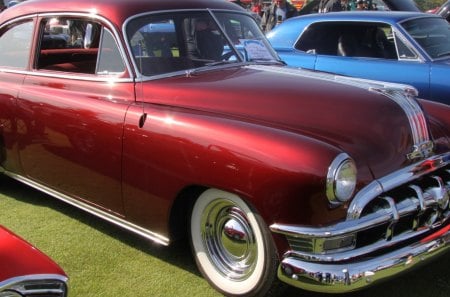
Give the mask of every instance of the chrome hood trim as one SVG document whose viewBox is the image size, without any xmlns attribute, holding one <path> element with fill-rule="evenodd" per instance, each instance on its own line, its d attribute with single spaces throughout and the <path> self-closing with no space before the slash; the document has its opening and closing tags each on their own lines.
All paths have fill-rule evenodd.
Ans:
<svg viewBox="0 0 450 297">
<path fill-rule="evenodd" d="M 300 77 L 313 78 L 330 82 L 334 82 L 359 88 L 383 95 L 395 102 L 404 112 L 409 122 L 413 141 L 413 146 L 410 153 L 407 156 L 408 159 L 413 160 L 419 158 L 426 158 L 432 155 L 434 146 L 430 136 L 426 118 L 420 105 L 416 99 L 418 95 L 418 91 L 413 87 L 408 85 L 356 78 L 337 75 L 321 72 L 294 68 L 259 65 L 251 65 L 246 67 L 251 69 L 291 75 Z"/>
</svg>

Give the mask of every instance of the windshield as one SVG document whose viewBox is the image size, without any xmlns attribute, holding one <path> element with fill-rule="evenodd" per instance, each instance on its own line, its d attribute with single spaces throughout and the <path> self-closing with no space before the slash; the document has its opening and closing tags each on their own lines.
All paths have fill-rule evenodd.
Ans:
<svg viewBox="0 0 450 297">
<path fill-rule="evenodd" d="M 127 38 L 134 57 L 134 61 L 141 74 L 147 76 L 158 75 L 202 67 L 223 64 L 243 62 L 278 62 L 278 58 L 254 20 L 249 15 L 236 13 L 220 12 L 212 14 L 206 11 L 198 12 L 188 12 L 152 14 L 139 17 L 129 22 L 126 28 Z"/>
<path fill-rule="evenodd" d="M 413 19 L 400 24 L 417 42 L 430 57 L 434 59 L 450 56 L 450 24 L 442 18 L 422 18 L 418 19 Z"/>
</svg>

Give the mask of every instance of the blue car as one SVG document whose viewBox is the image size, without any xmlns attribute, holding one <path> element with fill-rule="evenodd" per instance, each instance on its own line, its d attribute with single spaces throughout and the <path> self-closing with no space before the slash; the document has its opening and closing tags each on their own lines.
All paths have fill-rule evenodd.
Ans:
<svg viewBox="0 0 450 297">
<path fill-rule="evenodd" d="M 354 11 L 307 15 L 289 19 L 276 27 L 266 35 L 281 58 L 290 66 L 329 72 L 349 76 L 407 84 L 414 86 L 419 92 L 421 98 L 440 102 L 450 105 L 450 24 L 438 15 L 415 12 L 409 12 Z"/>
</svg>

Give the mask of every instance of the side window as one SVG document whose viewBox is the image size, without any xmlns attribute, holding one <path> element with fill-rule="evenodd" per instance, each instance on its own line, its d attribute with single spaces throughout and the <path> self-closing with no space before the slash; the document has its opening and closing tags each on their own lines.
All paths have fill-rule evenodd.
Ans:
<svg viewBox="0 0 450 297">
<path fill-rule="evenodd" d="M 103 28 L 101 24 L 90 19 L 76 18 L 64 18 L 47 18 L 42 21 L 41 30 L 40 45 L 36 67 L 38 69 L 73 73 L 106 75 L 123 72 L 125 68 L 120 52 L 111 33 L 107 30 Z"/>
<path fill-rule="evenodd" d="M 386 59 L 397 59 L 397 53 L 396 53 L 394 40 L 392 36 L 392 29 L 390 25 L 381 23 L 368 23 L 364 24 L 353 24 L 348 26 L 343 30 L 338 39 L 338 45 L 337 54 L 340 56 L 377 58 Z"/>
<path fill-rule="evenodd" d="M 397 59 L 397 55 L 390 25 L 380 23 L 340 22 L 338 23 L 328 22 L 322 23 L 314 24 L 307 28 L 302 34 L 296 46 L 297 49 L 311 54 L 353 57 L 362 57 L 391 59 Z M 327 35 L 327 39 L 322 37 Z"/>
<path fill-rule="evenodd" d="M 336 26 L 340 26 L 338 24 L 326 23 L 319 23 L 317 24 L 313 24 L 306 29 L 301 35 L 295 47 L 297 49 L 311 54 L 328 55 L 336 55 L 337 50 L 337 46 L 338 30 L 336 30 Z M 323 36 L 327 36 L 327 38 L 323 38 Z"/>
<path fill-rule="evenodd" d="M 18 24 L 5 27 L 0 30 L 0 67 L 9 67 L 21 69 L 25 69 L 28 65 L 33 32 L 34 26 L 32 20 Z"/>
<path fill-rule="evenodd" d="M 175 30 L 174 21 L 171 19 L 164 19 L 160 21 L 155 21 L 140 27 L 130 41 L 134 55 L 144 57 L 179 57 L 179 48 Z"/>
<path fill-rule="evenodd" d="M 125 71 L 125 65 L 124 63 L 118 47 L 111 32 L 104 28 L 102 35 L 100 45 L 100 50 L 98 60 L 97 70 L 97 74 L 104 75 L 112 74 L 117 73 L 121 73 Z"/>
<path fill-rule="evenodd" d="M 418 59 L 418 55 L 406 45 L 406 44 L 397 32 L 394 31 L 395 42 L 396 44 L 399 59 L 402 60 L 414 60 Z"/>
<path fill-rule="evenodd" d="M 179 34 L 176 29 L 175 24 L 175 20 L 169 17 L 158 17 L 153 19 L 149 19 L 148 22 L 139 23 L 137 29 L 130 39 L 130 45 L 138 67 L 141 73 L 148 75 L 156 75 L 188 69 L 193 67 L 191 61 L 184 56 L 181 55 L 181 51 L 179 43 Z"/>
</svg>

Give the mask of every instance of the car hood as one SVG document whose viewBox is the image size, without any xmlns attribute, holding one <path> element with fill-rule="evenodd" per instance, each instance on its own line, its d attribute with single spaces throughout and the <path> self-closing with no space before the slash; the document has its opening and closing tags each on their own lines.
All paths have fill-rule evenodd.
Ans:
<svg viewBox="0 0 450 297">
<path fill-rule="evenodd" d="M 0 271 L 0 282 L 17 277 L 33 275 L 60 275 L 64 277 L 67 276 L 60 267 L 47 256 L 31 245 L 19 237 L 3 227 L 0 226 L 0 263 L 2 263 L 2 268 Z"/>
<path fill-rule="evenodd" d="M 146 82 L 143 87 L 145 99 L 149 102 L 213 113 L 218 116 L 235 118 L 297 133 L 333 146 L 349 154 L 361 166 L 369 166 L 374 178 L 378 178 L 398 168 L 405 166 L 410 161 L 407 156 L 413 151 L 414 142 L 410 118 L 406 115 L 411 111 L 402 106 L 412 100 L 403 98 L 404 102 L 398 102 L 376 91 L 369 91 L 368 87 L 374 90 L 384 85 L 378 85 L 374 82 L 348 78 L 317 72 L 281 67 L 256 65 L 243 67 L 225 68 L 218 71 L 197 72 L 193 74 Z M 391 87 L 407 88 L 405 86 L 385 83 Z"/>
</svg>

